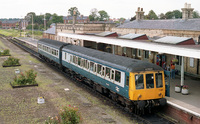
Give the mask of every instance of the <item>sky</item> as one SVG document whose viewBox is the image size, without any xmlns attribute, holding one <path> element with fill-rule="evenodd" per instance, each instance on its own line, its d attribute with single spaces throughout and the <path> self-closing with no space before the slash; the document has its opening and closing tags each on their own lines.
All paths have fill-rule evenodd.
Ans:
<svg viewBox="0 0 200 124">
<path fill-rule="evenodd" d="M 66 16 L 68 15 L 68 10 L 72 7 L 77 7 L 79 11 L 82 15 L 88 16 L 90 13 L 91 9 L 95 8 L 99 11 L 104 10 L 108 13 L 111 18 L 119 18 L 121 17 L 129 19 L 135 15 L 135 11 L 136 11 L 138 7 L 143 8 L 144 12 L 145 10 L 145 16 L 150 10 L 154 10 L 154 11 L 157 15 L 161 13 L 166 13 L 167 11 L 180 10 L 180 12 L 182 7 L 183 9 L 185 2 L 190 3 L 192 8 L 194 8 L 194 10 L 199 12 L 200 10 L 198 7 L 200 4 L 200 0 L 188 0 L 190 1 L 184 0 L 2 0 L 0 4 L 0 18 L 24 18 L 28 12 L 35 12 L 37 16 L 38 15 L 46 13 L 51 13 L 51 14 L 55 13 L 59 15 Z"/>
</svg>

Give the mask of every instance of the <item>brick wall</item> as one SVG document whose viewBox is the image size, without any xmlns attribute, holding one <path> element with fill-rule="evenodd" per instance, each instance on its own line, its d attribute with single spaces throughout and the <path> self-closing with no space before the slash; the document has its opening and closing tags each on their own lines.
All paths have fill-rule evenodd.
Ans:
<svg viewBox="0 0 200 124">
<path fill-rule="evenodd" d="M 195 116 L 196 115 L 193 115 L 184 111 L 174 107 L 168 104 L 163 110 L 164 113 L 169 116 L 178 121 L 178 123 L 183 124 L 200 124 L 200 118 Z"/>
</svg>

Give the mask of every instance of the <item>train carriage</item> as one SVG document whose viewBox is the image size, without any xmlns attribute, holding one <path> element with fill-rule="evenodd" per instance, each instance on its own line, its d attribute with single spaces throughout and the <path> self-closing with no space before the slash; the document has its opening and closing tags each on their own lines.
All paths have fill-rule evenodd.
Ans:
<svg viewBox="0 0 200 124">
<path fill-rule="evenodd" d="M 150 108 L 154 106 L 162 105 L 166 105 L 166 99 L 164 99 L 165 95 L 165 87 L 164 72 L 162 68 L 154 64 L 147 62 L 133 59 L 126 57 L 111 54 L 87 48 L 63 43 L 58 41 L 43 39 L 38 42 L 38 47 L 39 53 L 48 58 L 55 61 L 62 69 L 70 71 L 74 77 L 79 77 L 80 80 L 84 79 L 96 90 L 111 97 L 112 99 L 125 105 L 127 109 L 131 111 L 135 108 L 143 109 L 148 106 Z M 46 54 L 45 50 L 42 50 L 41 49 L 41 45 L 43 49 L 45 45 L 50 46 L 58 51 L 58 58 L 52 55 Z"/>
<path fill-rule="evenodd" d="M 46 39 L 42 39 L 40 40 L 39 40 L 37 45 L 38 47 L 38 53 L 40 54 L 40 58 L 41 57 L 52 63 L 57 64 L 55 65 L 59 65 L 61 64 L 60 59 L 62 56 L 61 52 L 61 48 L 66 45 L 68 44 L 61 42 L 56 42 L 52 40 Z"/>
</svg>

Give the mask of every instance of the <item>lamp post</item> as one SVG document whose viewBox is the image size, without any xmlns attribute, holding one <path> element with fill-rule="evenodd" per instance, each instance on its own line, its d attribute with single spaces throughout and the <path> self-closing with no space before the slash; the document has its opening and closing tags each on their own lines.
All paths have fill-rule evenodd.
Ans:
<svg viewBox="0 0 200 124">
<path fill-rule="evenodd" d="M 29 16 L 32 15 L 32 39 L 34 39 L 33 28 L 33 14 L 29 14 Z"/>
<path fill-rule="evenodd" d="M 73 26 L 72 24 L 73 29 L 73 33 L 75 33 L 75 26 L 77 13 L 77 9 L 74 9 L 73 12 Z"/>
</svg>

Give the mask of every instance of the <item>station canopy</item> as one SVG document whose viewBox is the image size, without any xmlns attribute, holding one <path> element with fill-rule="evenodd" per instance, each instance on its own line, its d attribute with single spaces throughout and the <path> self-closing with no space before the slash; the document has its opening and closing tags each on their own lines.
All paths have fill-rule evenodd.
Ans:
<svg viewBox="0 0 200 124">
<path fill-rule="evenodd" d="M 130 34 L 123 35 L 118 37 L 118 38 L 123 39 L 133 39 L 146 35 L 144 34 L 136 34 L 128 33 Z"/>
<path fill-rule="evenodd" d="M 161 43 L 175 44 L 178 44 L 185 41 L 190 40 L 193 38 L 182 37 L 168 36 L 165 37 L 161 38 L 154 41 L 154 42 Z"/>
<path fill-rule="evenodd" d="M 58 36 L 67 37 L 71 38 L 84 40 L 91 41 L 99 43 L 103 43 L 113 45 L 124 47 L 139 49 L 145 50 L 152 51 L 160 53 L 164 53 L 169 54 L 182 56 L 187 57 L 196 58 L 200 58 L 200 46 L 198 45 L 177 45 L 179 46 L 168 44 L 162 44 L 150 42 L 142 41 L 121 39 L 113 38 L 109 38 L 93 36 L 82 35 L 74 34 L 63 33 L 59 32 L 58 35 Z"/>
</svg>

